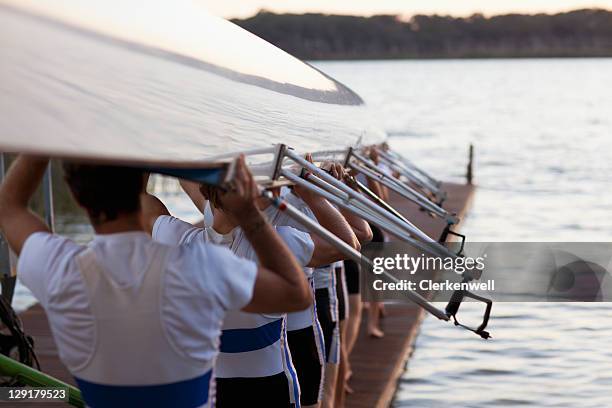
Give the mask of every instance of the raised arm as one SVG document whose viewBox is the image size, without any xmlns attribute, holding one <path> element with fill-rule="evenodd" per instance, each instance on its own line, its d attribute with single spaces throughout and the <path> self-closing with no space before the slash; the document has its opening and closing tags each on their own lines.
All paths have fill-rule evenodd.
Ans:
<svg viewBox="0 0 612 408">
<path fill-rule="evenodd" d="M 367 177 L 368 183 L 368 188 L 373 191 L 376 195 L 384 201 L 388 202 L 389 197 L 389 193 L 387 188 L 371 178 Z M 370 158 L 375 164 L 379 165 L 379 155 L 377 150 L 374 147 L 370 149 L 369 154 Z"/>
<path fill-rule="evenodd" d="M 340 239 L 357 250 L 360 250 L 360 243 L 350 225 L 340 212 L 324 198 L 301 186 L 295 186 L 294 191 L 308 206 L 312 211 L 320 225 L 328 230 Z M 310 233 L 315 245 L 314 253 L 309 266 L 314 267 L 323 266 L 339 260 L 343 260 L 345 255 L 332 245 L 315 234 Z"/>
<path fill-rule="evenodd" d="M 235 188 L 231 191 L 217 191 L 219 204 L 227 217 L 232 217 L 241 228 L 254 249 L 260 264 L 251 301 L 243 310 L 250 312 L 269 313 L 289 312 L 303 310 L 311 304 L 312 299 L 308 283 L 298 262 L 275 230 L 264 217 L 255 205 L 255 199 L 258 194 L 258 189 L 249 170 L 241 156 L 236 167 Z"/>
<path fill-rule="evenodd" d="M 369 225 L 366 221 L 347 210 L 343 208 L 339 208 L 339 211 L 351 227 L 360 244 L 364 244 L 369 242 L 372 240 L 373 234 Z M 348 176 L 348 174 L 341 164 L 337 163 L 333 163 L 330 169 L 332 176 L 345 183 Z"/>
<path fill-rule="evenodd" d="M 145 190 L 141 195 L 140 199 L 141 209 L 141 222 L 145 230 L 150 234 L 152 233 L 153 227 L 159 216 L 166 215 L 170 215 L 169 211 L 163 203 L 156 197 L 150 194 Z M 145 187 L 150 176 L 146 174 Z"/>
<path fill-rule="evenodd" d="M 340 208 L 339 211 L 348 223 L 353 231 L 358 240 L 360 244 L 365 244 L 371 241 L 373 237 L 372 231 L 368 223 L 364 220 L 346 209 Z"/>
<path fill-rule="evenodd" d="M 201 191 L 199 183 L 181 179 L 179 182 L 181 186 L 184 191 L 190 198 L 193 203 L 200 212 L 203 213 L 207 201 Z"/>
<path fill-rule="evenodd" d="M 20 155 L 11 166 L 0 189 L 0 227 L 12 250 L 19 255 L 27 238 L 32 234 L 38 232 L 50 232 L 48 226 L 36 215 L 29 210 L 28 203 L 42 180 L 46 168 L 49 162 L 48 158 Z"/>
</svg>

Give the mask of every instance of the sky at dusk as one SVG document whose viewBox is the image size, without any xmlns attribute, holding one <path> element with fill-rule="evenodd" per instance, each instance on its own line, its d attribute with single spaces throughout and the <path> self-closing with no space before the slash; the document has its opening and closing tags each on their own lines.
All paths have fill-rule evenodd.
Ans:
<svg viewBox="0 0 612 408">
<path fill-rule="evenodd" d="M 265 9 L 276 12 L 291 12 L 295 13 L 312 12 L 319 12 L 333 14 L 365 15 L 382 14 L 398 14 L 408 16 L 416 14 L 447 14 L 459 16 L 466 16 L 477 12 L 489 15 L 513 12 L 528 13 L 546 12 L 551 13 L 581 8 L 601 8 L 612 9 L 612 0 L 220 0 L 199 0 L 214 14 L 228 18 L 233 17 L 249 17 L 261 9 Z"/>
</svg>

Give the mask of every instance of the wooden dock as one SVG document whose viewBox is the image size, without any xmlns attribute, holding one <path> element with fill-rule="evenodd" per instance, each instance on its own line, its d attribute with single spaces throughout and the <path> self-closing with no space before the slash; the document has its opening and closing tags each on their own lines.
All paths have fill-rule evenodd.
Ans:
<svg viewBox="0 0 612 408">
<path fill-rule="evenodd" d="M 387 407 L 393 398 L 397 380 L 404 370 L 405 364 L 412 351 L 412 346 L 416 337 L 423 314 L 422 310 L 415 306 L 405 305 L 388 305 L 386 318 L 381 322 L 386 336 L 381 339 L 371 339 L 365 333 L 365 322 L 361 328 L 361 333 L 351 357 L 353 376 L 351 383 L 355 393 L 347 397 L 347 407 Z M 43 371 L 70 384 L 74 384 L 74 380 L 66 368 L 60 361 L 44 311 L 38 304 L 19 315 L 23 322 L 25 332 L 33 336 L 35 341 L 35 347 Z M 398 210 L 430 236 L 438 238 L 444 227 L 444 222 L 432 218 L 415 206 L 396 196 L 392 196 L 390 201 Z M 448 199 L 444 205 L 447 210 L 457 213 L 462 219 L 470 205 L 475 188 L 471 185 L 445 184 L 444 188 L 448 193 Z M 68 406 L 67 404 L 45 403 L 47 408 Z M 15 407 L 37 406 L 35 404 L 19 403 Z M 14 404 L 1 403 L 3 408 Z"/>
<path fill-rule="evenodd" d="M 385 336 L 379 340 L 369 337 L 366 330 L 367 317 L 364 313 L 358 340 L 350 358 L 353 374 L 350 384 L 355 391 L 346 397 L 346 408 L 377 408 L 387 407 L 391 404 L 399 378 L 405 370 L 406 363 L 413 350 L 413 345 L 419 330 L 420 325 L 425 313 L 419 306 L 391 304 L 384 307 L 388 315 L 380 321 Z M 432 218 L 413 204 L 392 193 L 389 202 L 402 214 L 431 237 L 435 239 L 439 238 L 446 224 L 441 220 Z M 443 186 L 448 195 L 448 199 L 444 204 L 444 208 L 457 214 L 463 220 L 472 202 L 475 189 L 473 185 L 452 184 L 448 183 Z"/>
</svg>

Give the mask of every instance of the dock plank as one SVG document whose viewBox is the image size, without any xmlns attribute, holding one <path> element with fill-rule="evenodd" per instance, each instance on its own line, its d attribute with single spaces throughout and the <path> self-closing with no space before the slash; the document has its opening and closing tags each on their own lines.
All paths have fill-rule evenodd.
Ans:
<svg viewBox="0 0 612 408">
<path fill-rule="evenodd" d="M 406 361 L 410 355 L 423 315 L 422 310 L 415 306 L 405 305 L 387 305 L 387 317 L 381 322 L 386 336 L 382 339 L 372 339 L 367 336 L 365 322 L 362 322 L 361 332 L 351 357 L 353 376 L 351 383 L 355 393 L 347 397 L 347 407 L 356 408 L 387 407 L 392 400 L 398 378 L 403 374 Z M 74 380 L 67 369 L 61 362 L 44 311 L 38 304 L 20 314 L 25 332 L 33 336 L 35 341 L 35 347 L 43 371 L 61 380 L 74 385 Z M 437 239 L 445 226 L 443 221 L 431 217 L 425 212 L 419 210 L 417 206 L 407 202 L 400 197 L 392 195 L 390 201 L 399 211 L 428 234 Z M 469 208 L 474 192 L 474 186 L 446 183 L 443 188 L 448 192 L 448 199 L 443 206 L 463 218 Z M 1 403 L 2 407 L 19 407 L 40 406 L 35 404 L 21 403 L 15 404 Z M 69 405 L 57 403 L 44 403 L 45 408 L 64 407 Z"/>
</svg>

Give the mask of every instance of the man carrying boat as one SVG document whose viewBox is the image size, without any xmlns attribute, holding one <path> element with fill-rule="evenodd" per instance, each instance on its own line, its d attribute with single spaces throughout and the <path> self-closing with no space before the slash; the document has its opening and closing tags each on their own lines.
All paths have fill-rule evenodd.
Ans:
<svg viewBox="0 0 612 408">
<path fill-rule="evenodd" d="M 300 340 L 306 331 L 315 328 L 323 336 L 319 340 L 322 344 L 318 347 L 324 351 L 320 361 L 324 368 L 323 381 L 320 399 L 323 406 L 330 399 L 329 384 L 335 380 L 334 367 L 330 370 L 330 354 L 335 354 L 331 350 L 333 343 L 332 338 L 334 331 L 332 325 L 332 315 L 337 315 L 335 303 L 323 301 L 320 305 L 315 302 L 315 306 L 303 312 L 294 312 L 287 315 L 288 338 L 293 360 L 297 367 L 301 385 L 303 383 L 302 378 L 308 376 L 308 371 L 301 373 L 300 366 L 305 364 L 304 350 L 308 348 L 308 343 Z M 321 218 L 311 209 L 321 197 L 303 188 L 296 187 L 282 196 L 284 200 L 315 221 Z M 371 234 L 367 223 L 353 214 L 343 209 L 339 209 L 336 218 L 342 217 L 349 225 L 358 242 L 352 244 L 353 248 L 358 248 L 363 243 L 369 241 Z M 300 230 L 304 230 L 303 226 L 281 211 L 275 211 L 270 219 L 274 225 L 290 225 Z M 331 269 L 324 267 L 315 268 L 312 274 L 313 286 L 317 291 L 317 274 L 326 273 L 330 275 L 322 278 L 328 285 L 335 280 Z M 340 164 L 333 163 L 325 163 L 323 167 L 328 168 L 331 174 L 341 180 L 344 172 Z M 308 399 L 301 398 L 304 404 L 315 399 L 311 395 Z M 321 312 L 330 318 L 321 321 Z M 309 377 L 306 382 L 311 384 L 313 380 Z M 311 158 L 308 154 L 307 159 Z M 335 286 L 333 290 L 335 295 Z"/>
<path fill-rule="evenodd" d="M 213 362 L 216 356 L 221 323 L 228 311 L 240 309 L 251 312 L 270 313 L 300 310 L 311 303 L 311 293 L 294 256 L 254 205 L 256 187 L 243 159 L 239 160 L 233 189 L 219 194 L 219 201 L 241 227 L 259 259 L 259 267 L 250 261 L 238 258 L 226 249 L 203 242 L 194 242 L 188 245 L 168 246 L 153 241 L 143 230 L 140 197 L 145 188 L 142 171 L 129 168 L 64 163 L 66 180 L 76 200 L 86 211 L 97 235 L 89 246 L 83 246 L 51 233 L 46 225 L 28 209 L 28 202 L 39 185 L 48 164 L 48 159 L 20 156 L 11 167 L 0 190 L 0 226 L 11 247 L 20 257 L 17 270 L 21 280 L 33 293 L 45 309 L 62 360 L 74 376 L 88 405 L 92 407 L 127 407 L 144 406 L 193 408 L 208 405 Z"/>
<path fill-rule="evenodd" d="M 384 316 L 384 303 L 376 301 L 370 301 L 368 305 L 368 316 L 367 331 L 369 336 L 373 338 L 381 338 L 385 335 L 380 326 L 380 318 Z M 366 176 L 362 173 L 358 173 L 356 177 L 361 183 L 365 185 L 377 196 L 385 202 L 389 201 L 389 194 L 388 189 L 375 180 Z M 373 235 L 372 242 L 379 243 L 386 242 L 387 238 L 383 230 L 376 225 L 370 224 Z M 369 158 L 378 166 L 386 170 L 390 169 L 383 163 L 379 163 L 378 152 L 373 146 L 369 151 Z"/>
<path fill-rule="evenodd" d="M 323 330 L 325 346 L 325 380 L 321 407 L 335 407 L 336 395 L 336 385 L 338 381 L 341 343 L 340 328 L 340 308 L 344 306 L 340 304 L 340 299 L 337 295 L 337 274 L 336 267 L 343 262 L 340 261 L 314 269 L 313 274 L 317 318 Z M 339 209 L 340 212 L 350 225 L 360 244 L 368 243 L 372 237 L 372 232 L 367 222 L 344 209 Z M 344 182 L 347 174 L 341 164 L 333 162 L 326 162 L 321 166 L 338 180 Z"/>
<path fill-rule="evenodd" d="M 299 403 L 300 391 L 296 373 L 286 345 L 286 331 L 284 313 L 270 314 L 230 312 L 223 321 L 220 349 L 220 354 L 215 365 L 216 407 L 228 407 L 264 404 L 269 407 L 287 407 L 293 403 Z M 148 201 L 149 223 L 153 239 L 169 244 L 187 244 L 200 241 L 211 241 L 230 247 L 235 254 L 243 258 L 257 260 L 256 256 L 251 245 L 247 243 L 243 232 L 232 218 L 219 208 L 213 209 L 214 227 L 200 228 L 170 216 L 163 204 L 150 195 Z M 310 260 L 314 245 L 309 236 L 287 228 L 276 228 L 277 232 L 293 253 L 301 254 L 296 258 L 303 268 Z M 202 197 L 196 201 L 200 204 L 206 201 Z M 209 197 L 218 193 L 209 190 Z"/>
<path fill-rule="evenodd" d="M 229 314 L 224 323 L 220 354 L 215 370 L 217 381 L 217 405 L 222 407 L 261 403 L 267 406 L 287 406 L 291 403 L 314 406 L 318 404 L 321 392 L 324 345 L 314 308 L 308 308 L 303 311 L 281 315 L 266 315 L 236 312 Z M 207 204 L 205 219 L 213 212 L 213 220 L 207 220 L 208 229 L 197 228 L 172 217 L 164 216 L 165 210 L 158 202 L 158 214 L 150 213 L 153 237 L 167 243 L 196 239 L 216 239 L 229 245 L 236 254 L 251 259 L 257 259 L 239 228 L 216 203 L 216 190 L 204 189 L 206 195 L 214 205 Z M 339 251 L 317 236 L 298 230 L 304 228 L 270 204 L 269 199 L 261 198 L 260 207 L 304 267 L 304 272 L 309 277 L 312 273 L 311 267 L 321 265 L 343 257 Z M 324 199 L 299 187 L 295 193 L 288 192 L 282 197 L 293 205 L 299 205 L 308 208 L 314 219 L 319 219 L 322 225 L 354 247 L 360 246 L 347 220 Z M 182 183 L 183 187 L 198 208 L 204 208 L 205 199 L 199 188 L 189 183 Z M 273 341 L 262 341 L 272 337 L 263 332 L 279 322 L 282 326 L 273 337 Z"/>
</svg>

